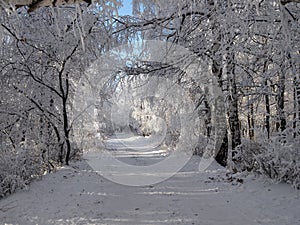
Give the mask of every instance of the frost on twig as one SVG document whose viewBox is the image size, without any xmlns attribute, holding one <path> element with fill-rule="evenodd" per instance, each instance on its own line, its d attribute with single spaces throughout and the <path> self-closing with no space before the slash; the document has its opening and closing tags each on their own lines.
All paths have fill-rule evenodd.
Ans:
<svg viewBox="0 0 300 225">
<path fill-rule="evenodd" d="M 86 3 L 91 4 L 92 2 L 92 0 L 1 0 L 0 3 L 2 7 L 7 8 L 9 5 L 9 7 L 18 8 L 25 6 L 29 7 L 28 8 L 28 12 L 31 12 L 37 10 L 38 8 L 52 6 L 67 5 L 73 4 Z"/>
</svg>

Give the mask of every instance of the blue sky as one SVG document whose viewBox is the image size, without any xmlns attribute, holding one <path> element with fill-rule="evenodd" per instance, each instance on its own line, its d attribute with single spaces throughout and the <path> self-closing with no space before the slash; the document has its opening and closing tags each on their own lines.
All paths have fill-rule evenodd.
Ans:
<svg viewBox="0 0 300 225">
<path fill-rule="evenodd" d="M 132 15 L 132 0 L 123 0 L 123 7 L 119 9 L 119 15 L 121 16 L 128 15 Z"/>
</svg>

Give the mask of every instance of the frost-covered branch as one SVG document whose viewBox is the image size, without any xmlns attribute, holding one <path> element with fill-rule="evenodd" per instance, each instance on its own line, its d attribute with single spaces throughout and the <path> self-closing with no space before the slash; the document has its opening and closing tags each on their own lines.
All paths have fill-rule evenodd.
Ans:
<svg viewBox="0 0 300 225">
<path fill-rule="evenodd" d="M 300 3 L 300 0 L 281 0 L 280 2 L 284 5 L 290 3 Z"/>
<path fill-rule="evenodd" d="M 92 2 L 92 0 L 3 0 L 1 1 L 0 2 L 2 7 L 6 8 L 15 7 L 13 8 L 18 8 L 26 6 L 28 7 L 28 12 L 31 12 L 37 10 L 38 8 L 45 7 L 53 6 L 68 5 L 74 4 L 85 3 L 91 4 Z"/>
</svg>

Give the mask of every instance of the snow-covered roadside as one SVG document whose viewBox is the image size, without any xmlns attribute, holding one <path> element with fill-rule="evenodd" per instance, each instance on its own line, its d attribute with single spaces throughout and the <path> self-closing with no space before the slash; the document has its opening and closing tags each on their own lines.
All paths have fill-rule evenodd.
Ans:
<svg viewBox="0 0 300 225">
<path fill-rule="evenodd" d="M 119 224 L 137 225 L 144 224 L 201 224 L 206 225 L 231 224 L 244 225 L 263 224 L 300 224 L 300 204 L 299 191 L 294 190 L 285 184 L 268 185 L 251 177 L 238 179 L 226 175 L 226 171 L 214 163 L 206 172 L 197 172 L 199 158 L 195 155 L 183 170 L 166 181 L 153 186 L 137 187 L 128 187 L 111 182 L 92 171 L 85 160 L 74 163 L 69 167 L 63 168 L 56 173 L 46 175 L 39 181 L 32 182 L 28 191 L 21 191 L 0 201 L 0 224 L 18 224 L 22 225 L 31 224 Z"/>
</svg>

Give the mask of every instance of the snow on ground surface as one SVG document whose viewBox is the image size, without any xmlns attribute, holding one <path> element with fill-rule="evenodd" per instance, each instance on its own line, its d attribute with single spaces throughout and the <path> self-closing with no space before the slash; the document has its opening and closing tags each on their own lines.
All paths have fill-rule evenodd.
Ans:
<svg viewBox="0 0 300 225">
<path fill-rule="evenodd" d="M 158 184 L 141 187 L 131 187 L 114 183 L 102 177 L 98 173 L 94 172 L 85 160 L 74 162 L 68 167 L 61 168 L 55 173 L 49 174 L 31 184 L 29 190 L 20 191 L 0 201 L 0 224 L 39 224 L 43 225 L 52 224 L 106 224 L 111 225 L 116 224 L 140 225 L 144 224 L 153 225 L 180 224 L 193 225 L 251 225 L 255 224 L 290 225 L 300 224 L 300 193 L 285 184 L 268 184 L 251 176 L 245 177 L 232 176 L 215 162 L 204 172 L 198 172 L 200 157 L 194 156 L 182 170 L 171 178 Z M 150 164 L 157 161 L 159 157 L 164 157 L 158 149 L 148 150 L 143 149 L 145 154 L 134 150 L 126 151 L 120 143 L 122 151 L 118 151 L 116 140 L 110 140 L 111 148 L 115 150 L 120 158 L 130 164 L 139 165 Z M 137 144 L 140 145 L 142 139 L 138 138 Z M 129 141 L 128 137 L 124 137 L 125 141 Z"/>
</svg>

